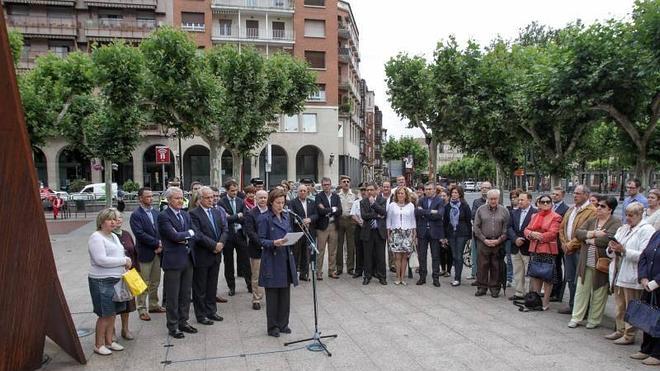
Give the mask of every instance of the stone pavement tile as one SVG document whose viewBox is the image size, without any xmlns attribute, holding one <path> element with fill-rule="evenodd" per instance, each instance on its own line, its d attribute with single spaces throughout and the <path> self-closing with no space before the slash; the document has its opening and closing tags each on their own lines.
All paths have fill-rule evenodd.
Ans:
<svg viewBox="0 0 660 371">
<path fill-rule="evenodd" d="M 295 371 L 331 371 L 336 370 L 335 366 L 331 362 L 331 357 L 328 357 L 321 353 L 310 352 L 306 351 L 306 352 L 315 354 L 317 356 L 312 359 L 310 359 L 299 361 L 288 361 L 288 369 Z"/>
</svg>

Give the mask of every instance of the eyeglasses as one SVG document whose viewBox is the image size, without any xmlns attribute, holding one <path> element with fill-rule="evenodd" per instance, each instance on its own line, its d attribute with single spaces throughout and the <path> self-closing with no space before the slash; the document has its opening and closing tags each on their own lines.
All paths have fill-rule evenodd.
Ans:
<svg viewBox="0 0 660 371">
<path fill-rule="evenodd" d="M 537 202 L 540 204 L 550 204 L 553 202 L 549 200 L 541 200 Z"/>
<path fill-rule="evenodd" d="M 597 204 L 597 208 L 607 208 L 609 207 L 605 204 L 599 204 L 601 203 Z"/>
<path fill-rule="evenodd" d="M 342 183 L 350 183 L 350 181 L 348 180 L 342 180 Z"/>
</svg>

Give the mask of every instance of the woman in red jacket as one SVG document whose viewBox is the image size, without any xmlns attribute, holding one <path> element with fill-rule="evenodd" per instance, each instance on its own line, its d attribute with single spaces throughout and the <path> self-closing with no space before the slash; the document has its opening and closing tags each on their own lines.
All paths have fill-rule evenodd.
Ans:
<svg viewBox="0 0 660 371">
<path fill-rule="evenodd" d="M 530 264 L 538 264 L 546 266 L 552 266 L 552 276 L 556 274 L 555 265 L 555 258 L 558 253 L 557 237 L 562 219 L 560 215 L 552 211 L 552 200 L 549 195 L 542 195 L 538 197 L 536 204 L 539 211 L 533 215 L 531 220 L 524 232 L 525 237 L 530 241 L 529 251 L 531 255 L 530 260 Z M 549 277 L 543 279 L 530 276 L 530 291 L 536 292 L 540 294 L 542 285 L 544 290 L 543 303 L 543 310 L 547 310 L 554 280 L 554 277 Z"/>
</svg>

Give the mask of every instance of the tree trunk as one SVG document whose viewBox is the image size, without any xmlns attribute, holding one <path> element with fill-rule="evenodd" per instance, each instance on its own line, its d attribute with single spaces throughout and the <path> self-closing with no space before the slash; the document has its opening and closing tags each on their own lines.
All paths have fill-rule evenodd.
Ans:
<svg viewBox="0 0 660 371">
<path fill-rule="evenodd" d="M 495 162 L 495 166 L 496 174 L 495 185 L 493 186 L 494 190 L 495 188 L 500 190 L 500 203 L 503 204 L 504 196 L 504 189 L 502 188 L 504 181 L 504 173 L 503 166 L 497 161 L 493 161 Z"/>
<path fill-rule="evenodd" d="M 221 144 L 217 141 L 207 140 L 210 150 L 210 179 L 211 185 L 220 186 L 222 185 L 222 178 L 220 169 L 221 165 Z"/>
<path fill-rule="evenodd" d="M 232 150 L 232 156 L 234 160 L 233 172 L 232 177 L 237 181 L 239 185 L 239 189 L 243 189 L 242 180 L 242 171 L 243 157 L 241 153 L 235 150 Z"/>
<path fill-rule="evenodd" d="M 641 184 L 642 189 L 648 190 L 650 185 L 650 173 L 653 167 L 648 165 L 647 152 L 645 147 L 642 152 L 642 150 L 637 154 L 635 168 L 635 175 L 639 180 Z"/>
<path fill-rule="evenodd" d="M 432 137 L 429 146 L 429 181 L 436 182 L 437 178 L 436 174 L 437 172 L 437 151 L 438 143 L 434 137 Z"/>
<path fill-rule="evenodd" d="M 561 186 L 561 175 L 559 174 L 551 174 L 551 187 Z"/>
<path fill-rule="evenodd" d="M 106 207 L 112 207 L 112 198 L 113 194 L 112 185 L 112 161 L 104 158 L 103 163 L 104 161 L 105 184 L 105 191 Z"/>
</svg>

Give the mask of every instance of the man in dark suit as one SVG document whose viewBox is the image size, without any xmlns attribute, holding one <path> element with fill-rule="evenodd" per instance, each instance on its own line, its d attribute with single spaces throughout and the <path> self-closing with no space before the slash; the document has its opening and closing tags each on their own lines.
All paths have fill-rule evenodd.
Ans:
<svg viewBox="0 0 660 371">
<path fill-rule="evenodd" d="M 196 237 L 194 249 L 196 259 L 193 272 L 193 301 L 196 318 L 198 323 L 206 325 L 212 325 L 214 321 L 222 321 L 223 319 L 217 312 L 216 295 L 221 258 L 221 254 L 228 237 L 228 228 L 219 210 L 213 207 L 213 190 L 208 187 L 200 187 L 199 192 L 199 207 L 193 208 L 190 214 Z"/>
<path fill-rule="evenodd" d="M 303 222 L 309 229 L 312 236 L 316 236 L 315 225 L 318 219 L 317 209 L 314 202 L 307 197 L 309 192 L 308 186 L 300 184 L 298 188 L 296 198 L 290 201 L 288 207 L 296 214 L 303 218 Z M 299 273 L 299 279 L 303 281 L 308 281 L 309 267 L 309 242 L 303 237 L 297 241 L 293 248 L 297 269 Z M 300 226 L 291 218 L 293 222 L 292 230 L 295 232 L 301 232 Z"/>
<path fill-rule="evenodd" d="M 268 211 L 268 194 L 264 189 L 256 191 L 255 196 L 256 206 L 247 212 L 245 220 L 245 229 L 248 239 L 248 254 L 250 259 L 252 296 L 252 308 L 255 310 L 261 310 L 261 301 L 264 295 L 263 288 L 258 285 L 258 281 L 260 272 L 261 258 L 263 248 L 260 241 L 258 233 L 258 223 L 260 216 Z"/>
<path fill-rule="evenodd" d="M 167 298 L 166 304 L 167 326 L 171 337 L 178 339 L 185 337 L 183 332 L 194 333 L 198 331 L 188 323 L 193 273 L 193 267 L 195 259 L 194 246 L 194 233 L 190 216 L 186 211 L 182 210 L 184 203 L 183 191 L 177 187 L 170 187 L 162 194 L 168 200 L 168 208 L 162 211 L 158 218 L 158 227 L 163 247 L 162 267 L 164 271 L 164 288 Z"/>
<path fill-rule="evenodd" d="M 378 194 L 378 190 L 375 183 L 369 183 L 366 188 L 368 198 L 363 198 L 360 202 L 360 210 L 363 221 L 363 226 L 361 230 L 361 240 L 363 241 L 364 261 L 364 274 L 363 285 L 368 285 L 372 277 L 377 277 L 382 285 L 387 285 L 386 278 L 385 247 L 385 241 L 387 237 L 386 225 L 387 205 L 387 200 Z"/>
<path fill-rule="evenodd" d="M 251 276 L 249 258 L 247 252 L 247 239 L 244 233 L 243 226 L 245 219 L 244 215 L 245 211 L 243 199 L 237 197 L 238 191 L 238 184 L 235 180 L 230 180 L 224 184 L 227 191 L 225 196 L 221 199 L 220 203 L 227 213 L 227 219 L 229 230 L 229 237 L 226 245 L 223 250 L 224 264 L 224 274 L 229 290 L 229 296 L 235 296 L 234 257 L 234 250 L 236 250 L 237 258 L 237 267 L 239 276 L 243 277 L 246 283 L 248 292 L 252 293 L 251 284 Z"/>
<path fill-rule="evenodd" d="M 338 235 L 337 234 L 337 224 L 342 213 L 342 206 L 339 196 L 333 192 L 332 182 L 330 178 L 324 177 L 321 182 L 323 191 L 316 196 L 315 201 L 315 205 L 317 209 L 318 217 L 316 228 L 317 234 L 317 248 L 319 252 L 317 258 L 317 279 L 322 280 L 324 257 L 327 245 L 328 257 L 328 276 L 337 280 L 336 267 L 336 256 Z"/>
<path fill-rule="evenodd" d="M 140 264 L 140 274 L 142 278 L 147 285 L 147 290 L 142 294 L 137 297 L 137 307 L 140 319 L 146 321 L 151 319 L 148 312 L 155 313 L 164 313 L 166 309 L 159 305 L 158 296 L 158 289 L 161 278 L 161 272 L 160 255 L 162 251 L 162 244 L 159 236 L 157 224 L 158 212 L 152 208 L 153 194 L 149 187 L 143 187 L 138 190 L 138 197 L 140 205 L 131 215 L 130 220 L 131 230 L 135 236 L 136 244 L 135 246 Z M 148 310 L 146 303 L 148 296 Z"/>
<path fill-rule="evenodd" d="M 430 182 L 425 185 L 424 190 L 425 196 L 418 200 L 417 207 L 415 212 L 417 228 L 419 267 L 419 279 L 416 285 L 423 285 L 426 283 L 427 267 L 427 254 L 430 243 L 432 259 L 432 274 L 433 284 L 436 288 L 441 286 L 439 279 L 440 275 L 440 245 L 439 240 L 445 238 L 443 225 L 444 203 L 440 197 L 436 197 L 435 184 Z"/>
<path fill-rule="evenodd" d="M 561 302 L 566 284 L 563 275 L 563 267 L 564 253 L 562 249 L 559 249 L 555 262 L 556 272 L 556 282 L 554 282 L 550 300 L 552 302 Z M 551 197 L 553 201 L 553 211 L 558 214 L 563 218 L 570 207 L 564 201 L 565 193 L 562 187 L 559 186 L 554 188 L 551 193 Z M 558 243 L 560 246 L 559 236 L 558 239 Z"/>
<path fill-rule="evenodd" d="M 510 300 L 523 300 L 527 291 L 525 288 L 525 277 L 530 258 L 529 247 L 529 242 L 524 235 L 524 231 L 531 220 L 533 214 L 537 212 L 537 209 L 531 206 L 532 200 L 531 194 L 527 192 L 521 192 L 518 197 L 518 208 L 512 211 L 509 224 L 507 231 L 508 237 L 511 241 L 511 252 L 515 285 L 515 292 L 513 296 L 509 297 Z"/>
</svg>

